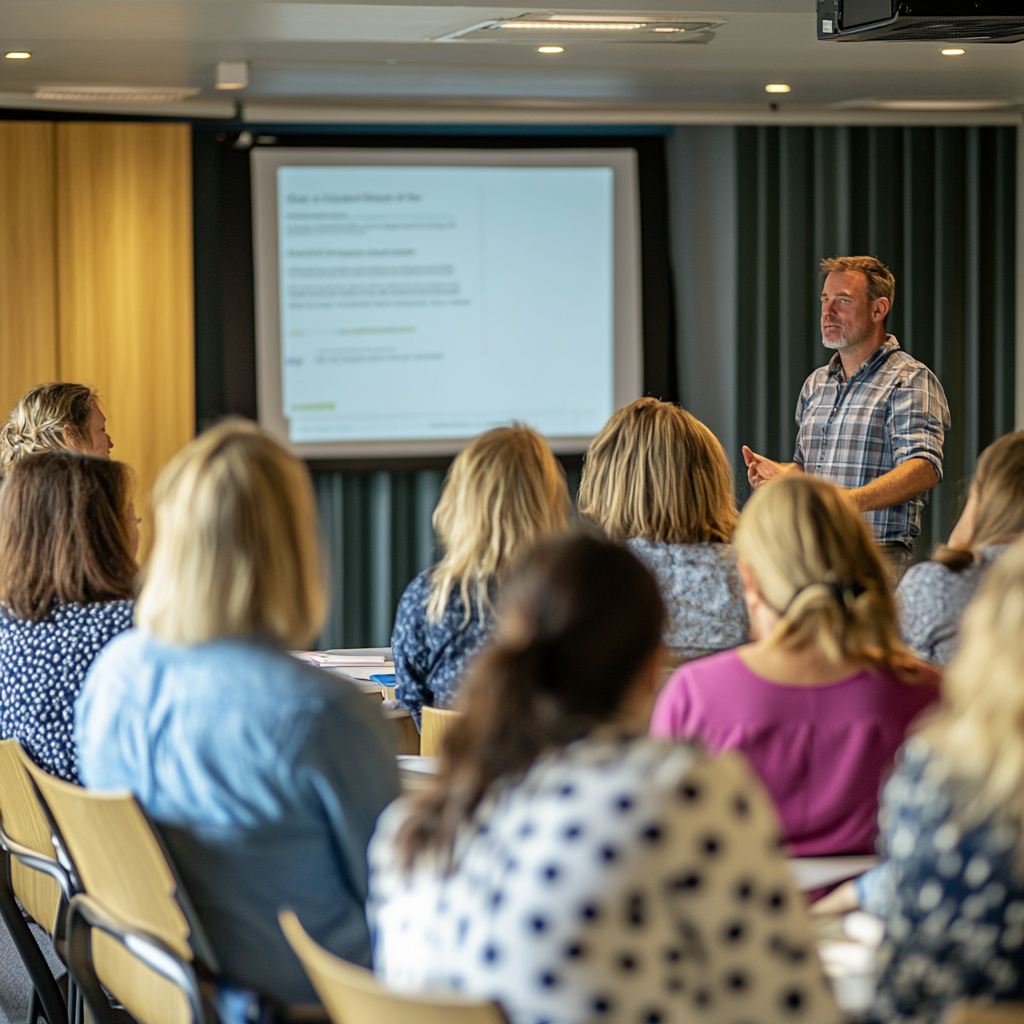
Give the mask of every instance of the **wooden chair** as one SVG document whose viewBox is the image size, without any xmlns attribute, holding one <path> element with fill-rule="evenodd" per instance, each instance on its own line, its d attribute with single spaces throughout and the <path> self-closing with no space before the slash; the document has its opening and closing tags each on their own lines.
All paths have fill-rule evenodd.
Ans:
<svg viewBox="0 0 1024 1024">
<path fill-rule="evenodd" d="M 200 988 L 196 970 L 197 960 L 213 973 L 217 968 L 215 958 L 159 839 L 134 796 L 127 792 L 98 792 L 71 785 L 46 774 L 21 755 L 49 816 L 54 846 L 67 858 L 84 891 L 73 896 L 68 907 L 67 958 L 70 973 L 98 1024 L 115 1024 L 116 1018 L 103 988 L 142 1024 L 213 1024 L 214 1016 Z"/>
<path fill-rule="evenodd" d="M 46 930 L 59 956 L 62 915 L 75 891 L 68 870 L 57 862 L 46 817 L 22 762 L 23 752 L 17 740 L 0 741 L 0 847 L 4 855 L 0 878 L 0 912 L 33 984 L 28 1016 L 28 1024 L 35 1024 L 41 1012 L 51 1024 L 65 1024 L 69 1018 L 68 1006 L 75 1004 L 74 988 L 69 986 L 67 1003 L 26 921 L 25 914 Z M 16 896 L 25 912 L 14 901 Z"/>
<path fill-rule="evenodd" d="M 1024 1024 L 1024 1002 L 994 1002 L 975 999 L 963 999 L 951 1004 L 944 1017 L 943 1024 Z"/>
<path fill-rule="evenodd" d="M 424 756 L 436 756 L 440 753 L 441 745 L 444 735 L 456 719 L 461 716 L 462 712 L 440 709 L 429 706 L 423 706 L 421 712 L 421 725 L 420 754 Z"/>
<path fill-rule="evenodd" d="M 318 945 L 305 931 L 294 912 L 286 910 L 279 915 L 281 927 L 310 978 L 333 1024 L 509 1024 L 499 1005 L 491 1002 L 469 1000 L 456 996 L 425 994 L 414 997 L 392 992 L 381 985 L 370 971 L 346 962 Z"/>
</svg>

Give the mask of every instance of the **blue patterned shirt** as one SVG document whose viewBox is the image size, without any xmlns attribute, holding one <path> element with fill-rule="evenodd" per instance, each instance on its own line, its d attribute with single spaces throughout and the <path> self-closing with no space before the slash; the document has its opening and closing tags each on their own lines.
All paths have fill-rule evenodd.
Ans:
<svg viewBox="0 0 1024 1024">
<path fill-rule="evenodd" d="M 894 1024 L 938 1024 L 950 1003 L 965 997 L 1017 1002 L 1024 999 L 1024 882 L 1017 868 L 1020 827 L 1009 818 L 968 825 L 959 811 L 968 792 L 960 793 L 931 770 L 928 747 L 917 739 L 905 745 L 902 760 L 884 789 L 880 814 L 880 847 L 887 860 L 856 882 L 864 909 L 885 919 L 886 933 L 878 958 L 880 977 L 871 1019 Z"/>
<path fill-rule="evenodd" d="M 716 543 L 670 544 L 633 538 L 625 544 L 651 571 L 657 580 L 666 606 L 667 618 L 664 640 L 675 658 L 689 660 L 738 646 L 748 641 L 749 621 L 732 544 Z"/>
<path fill-rule="evenodd" d="M 74 784 L 79 781 L 73 737 L 73 706 L 89 668 L 99 651 L 115 636 L 131 627 L 135 602 L 123 600 L 85 604 L 58 604 L 39 622 L 26 621 L 0 610 L 0 739 L 17 739 L 32 759 L 49 773 Z"/>
<path fill-rule="evenodd" d="M 453 588 L 440 621 L 432 624 L 427 618 L 427 608 L 431 587 L 431 570 L 426 570 L 413 579 L 407 587 L 398 605 L 391 645 L 395 662 L 397 702 L 411 711 L 419 727 L 422 706 L 450 707 L 456 696 L 467 662 L 483 645 L 490 633 L 493 623 L 493 613 L 486 608 L 482 617 L 475 601 L 471 601 L 468 618 L 458 585 Z"/>
<path fill-rule="evenodd" d="M 951 421 L 948 406 L 941 383 L 927 367 L 901 350 L 896 338 L 888 334 L 887 341 L 846 380 L 839 352 L 806 379 L 795 411 L 798 433 L 793 462 L 805 470 L 846 488 L 860 488 L 911 459 L 927 459 L 942 480 L 943 442 Z M 879 543 L 902 543 L 911 545 L 920 532 L 921 513 L 927 497 L 921 494 L 900 505 L 863 514 Z"/>
</svg>

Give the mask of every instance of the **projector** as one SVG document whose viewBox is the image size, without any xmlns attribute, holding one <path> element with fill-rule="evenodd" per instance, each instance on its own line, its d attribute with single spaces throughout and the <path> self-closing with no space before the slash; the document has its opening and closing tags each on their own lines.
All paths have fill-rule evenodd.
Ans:
<svg viewBox="0 0 1024 1024">
<path fill-rule="evenodd" d="M 1024 5 L 1018 0 L 817 0 L 817 35 L 819 40 L 858 41 L 913 41 L 1011 43 L 1024 39 Z"/>
</svg>

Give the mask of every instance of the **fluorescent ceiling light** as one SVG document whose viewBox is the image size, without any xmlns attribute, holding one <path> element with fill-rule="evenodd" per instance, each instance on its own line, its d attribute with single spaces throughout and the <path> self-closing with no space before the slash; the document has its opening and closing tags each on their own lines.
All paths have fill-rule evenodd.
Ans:
<svg viewBox="0 0 1024 1024">
<path fill-rule="evenodd" d="M 957 56 L 965 54 L 965 50 L 961 48 L 948 48 L 941 50 L 941 54 L 945 56 Z"/>
<path fill-rule="evenodd" d="M 596 22 L 573 22 L 551 21 L 540 22 L 526 21 L 507 21 L 498 26 L 502 29 L 563 30 L 634 30 L 644 28 L 647 24 L 642 22 L 624 23 Z"/>
<path fill-rule="evenodd" d="M 53 101 L 62 101 L 128 103 L 167 103 L 180 102 L 198 94 L 200 90 L 194 87 L 106 86 L 102 85 L 40 85 L 33 94 L 34 99 Z"/>
<path fill-rule="evenodd" d="M 765 91 L 770 94 L 785 94 L 790 92 L 791 88 L 788 84 L 776 83 L 765 85 Z"/>
<path fill-rule="evenodd" d="M 5 54 L 5 58 L 11 60 L 25 60 L 31 58 L 31 53 L 26 51 L 10 51 Z"/>
<path fill-rule="evenodd" d="M 840 102 L 832 105 L 832 109 L 863 109 L 930 112 L 940 112 L 944 111 L 963 112 L 997 110 L 1020 106 L 1020 100 L 1003 100 L 981 99 L 977 100 L 909 99 L 894 99 L 890 100 L 871 98 L 865 98 Z"/>
<path fill-rule="evenodd" d="M 564 52 L 564 48 L 559 46 L 543 46 L 538 48 L 538 52 L 545 54 L 555 54 Z"/>
</svg>

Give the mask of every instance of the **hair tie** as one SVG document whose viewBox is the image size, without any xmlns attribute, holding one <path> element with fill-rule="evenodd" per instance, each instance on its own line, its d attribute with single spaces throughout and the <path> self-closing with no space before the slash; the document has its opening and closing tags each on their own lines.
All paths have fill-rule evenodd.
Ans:
<svg viewBox="0 0 1024 1024">
<path fill-rule="evenodd" d="M 792 605 L 803 592 L 811 587 L 820 585 L 828 587 L 840 605 L 845 608 L 849 608 L 853 601 L 867 590 L 859 583 L 846 581 L 835 583 L 828 583 L 823 581 L 819 583 L 811 583 L 797 589 L 781 613 L 782 617 L 788 613 Z"/>
</svg>

